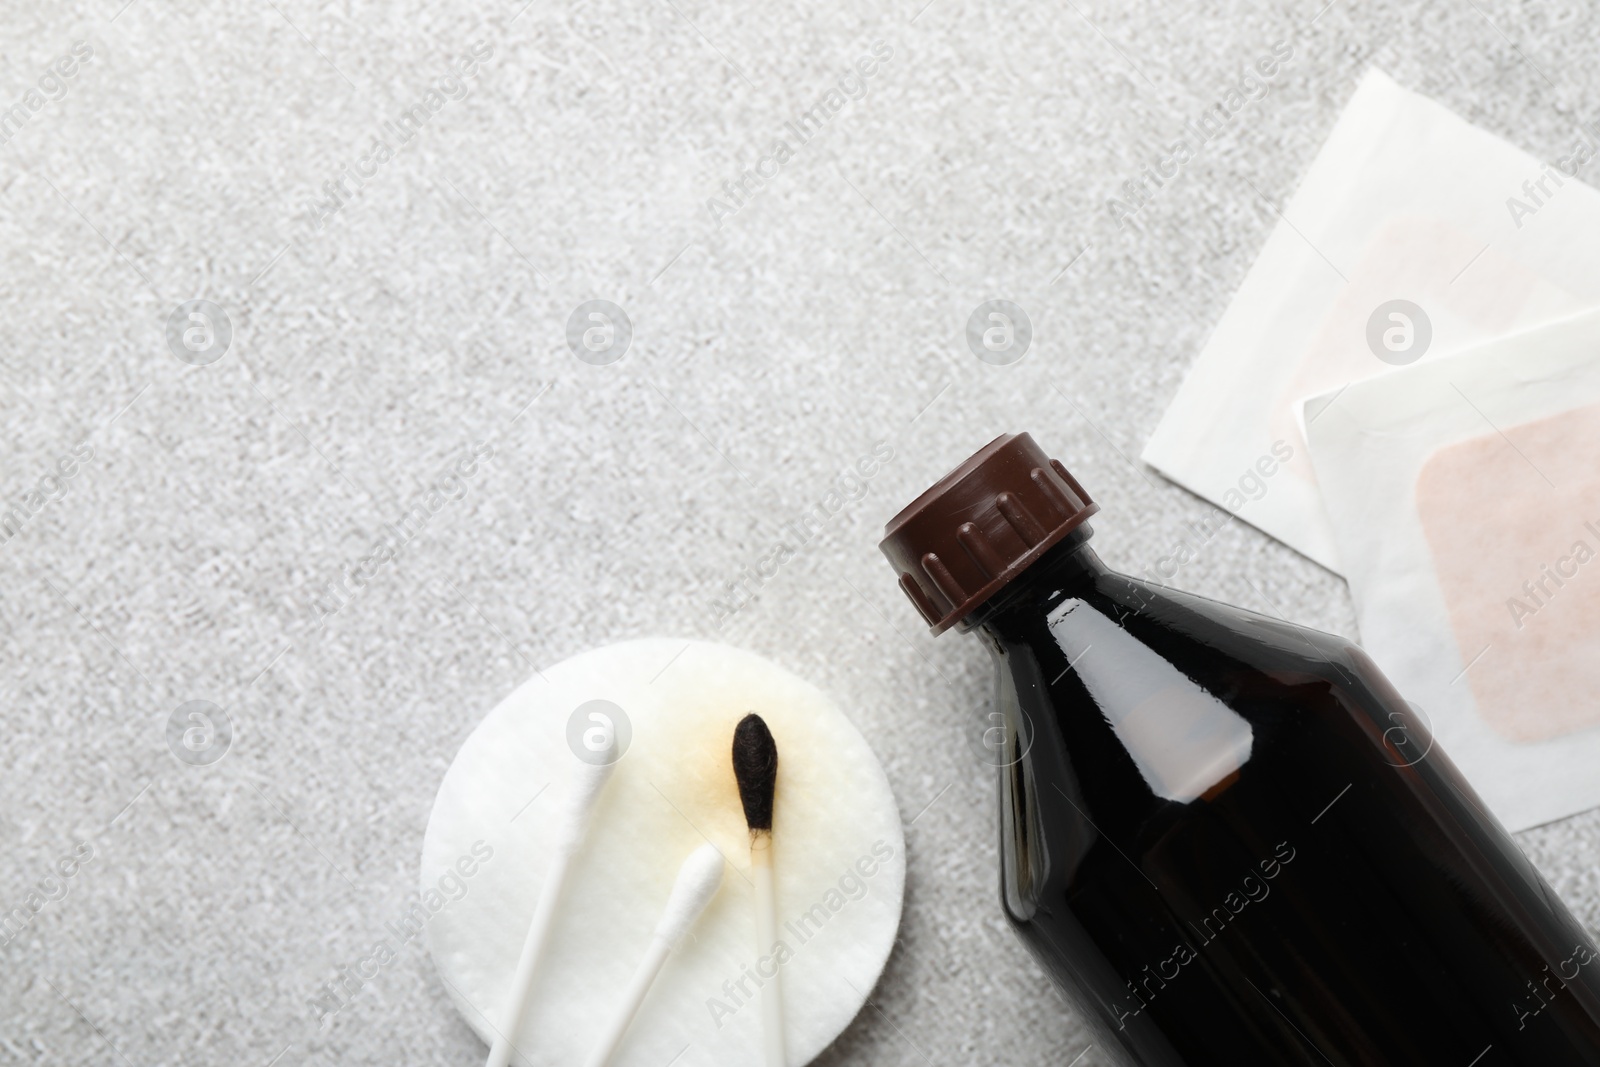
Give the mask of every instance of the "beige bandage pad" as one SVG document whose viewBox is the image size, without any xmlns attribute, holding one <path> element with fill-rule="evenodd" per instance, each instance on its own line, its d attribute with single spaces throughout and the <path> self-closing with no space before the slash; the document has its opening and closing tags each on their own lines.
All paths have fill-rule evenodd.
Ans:
<svg viewBox="0 0 1600 1067">
<path fill-rule="evenodd" d="M 1600 440 L 1600 405 L 1591 405 L 1498 431 L 1487 427 L 1482 435 L 1445 447 L 1429 459 L 1418 476 L 1416 502 L 1463 663 L 1470 664 L 1457 684 L 1470 685 L 1480 716 L 1500 735 L 1515 741 L 1539 741 L 1600 723 L 1600 658 L 1595 643 L 1600 624 Z"/>
</svg>

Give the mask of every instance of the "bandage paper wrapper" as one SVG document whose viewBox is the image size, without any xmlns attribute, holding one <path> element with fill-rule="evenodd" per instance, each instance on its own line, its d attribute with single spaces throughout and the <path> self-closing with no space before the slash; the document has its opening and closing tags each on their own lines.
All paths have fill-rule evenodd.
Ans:
<svg viewBox="0 0 1600 1067">
<path fill-rule="evenodd" d="M 1486 340 L 1600 305 L 1600 242 L 1573 240 L 1573 234 L 1600 233 L 1600 192 L 1373 71 L 1365 76 L 1271 235 L 1141 456 L 1165 475 L 1325 566 L 1343 573 L 1336 542 L 1297 420 L 1302 401 L 1355 381 L 1391 373 L 1410 360 L 1432 360 Z M 1397 299 L 1412 302 L 1427 316 L 1411 351 L 1377 352 L 1369 340 L 1369 324 L 1392 321 L 1379 310 Z M 1263 488 L 1252 471 L 1262 458 L 1287 452 L 1293 455 Z M 1600 167 L 1600 161 L 1578 166 L 1576 151 L 1565 157 L 1582 178 Z"/>
<path fill-rule="evenodd" d="M 441 783 L 425 836 L 420 877 L 425 899 L 462 858 L 493 849 L 471 877 L 449 880 L 466 889 L 427 919 L 426 938 L 445 989 L 469 1025 L 489 1044 L 557 835 L 550 824 L 589 730 L 613 729 L 626 743 L 573 862 L 519 1028 L 512 1062 L 533 1067 L 565 1067 L 585 1061 L 645 952 L 684 858 L 709 839 L 729 861 L 720 889 L 666 962 L 612 1060 L 618 1067 L 759 1067 L 762 1048 L 755 931 L 748 833 L 730 765 L 734 724 L 751 710 L 763 715 L 781 749 L 773 838 L 780 936 L 790 952 L 781 967 L 789 1063 L 798 1067 L 818 1055 L 859 1013 L 887 961 L 898 930 L 906 874 L 899 812 L 880 764 L 852 722 L 817 688 L 758 655 L 708 642 L 645 638 L 596 649 L 546 669 L 513 692 L 469 735 Z"/>
<path fill-rule="evenodd" d="M 1600 535 L 1600 311 L 1491 341 L 1453 356 L 1409 367 L 1306 402 L 1309 443 L 1357 611 L 1363 645 L 1407 699 L 1420 708 L 1439 742 L 1507 828 L 1524 829 L 1600 805 Z"/>
</svg>

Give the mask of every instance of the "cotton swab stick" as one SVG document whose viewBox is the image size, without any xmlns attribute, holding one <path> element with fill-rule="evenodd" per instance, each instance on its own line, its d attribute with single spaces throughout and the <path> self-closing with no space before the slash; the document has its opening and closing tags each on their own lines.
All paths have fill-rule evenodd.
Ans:
<svg viewBox="0 0 1600 1067">
<path fill-rule="evenodd" d="M 769 729 L 760 715 L 750 713 L 737 724 L 732 742 L 732 763 L 750 835 L 756 923 L 758 973 L 761 959 L 773 955 L 778 940 L 773 858 L 773 807 L 778 764 L 777 747 Z M 765 1067 L 786 1067 L 786 1046 L 779 975 L 775 966 L 773 975 L 760 985 Z"/>
<path fill-rule="evenodd" d="M 586 1067 L 605 1067 L 616 1050 L 666 960 L 716 894 L 722 882 L 725 863 L 723 856 L 714 845 L 707 841 L 694 851 L 682 864 L 645 956 L 636 969 L 617 1010 L 586 1061 Z"/>
<path fill-rule="evenodd" d="M 519 1027 L 536 967 L 552 925 L 558 898 L 572 860 L 584 837 L 593 808 L 615 766 L 614 751 L 604 753 L 605 763 L 581 762 L 571 783 L 565 805 L 557 817 L 557 838 L 552 851 L 551 863 L 539 895 L 507 997 L 496 1037 L 486 1062 L 486 1067 L 507 1067 L 512 1051 L 512 1040 Z"/>
</svg>

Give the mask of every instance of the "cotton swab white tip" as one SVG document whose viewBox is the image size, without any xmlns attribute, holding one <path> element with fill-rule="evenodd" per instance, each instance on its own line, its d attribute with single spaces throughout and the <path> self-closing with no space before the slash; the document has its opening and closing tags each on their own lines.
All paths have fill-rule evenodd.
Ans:
<svg viewBox="0 0 1600 1067">
<path fill-rule="evenodd" d="M 567 790 L 562 811 L 557 817 L 559 821 L 556 847 L 570 854 L 578 848 L 586 831 L 590 815 L 616 764 L 609 750 L 606 754 L 607 762 L 595 764 L 581 762 Z"/>
<path fill-rule="evenodd" d="M 564 800 L 556 815 L 556 837 L 551 852 L 551 862 L 534 911 L 506 1000 L 504 1009 L 485 1067 L 507 1067 L 512 1051 L 512 1039 L 519 1027 L 534 973 L 553 922 L 557 900 L 572 860 L 586 832 L 591 813 L 616 764 L 613 741 L 600 763 L 580 762 L 564 793 Z"/>
<path fill-rule="evenodd" d="M 723 880 L 725 861 L 719 850 L 709 842 L 704 842 L 682 864 L 667 903 L 656 928 L 655 935 L 674 947 L 680 942 L 694 922 L 716 894 Z"/>
<path fill-rule="evenodd" d="M 716 894 L 722 882 L 725 864 L 723 856 L 709 841 L 698 848 L 683 862 L 643 960 L 636 969 L 619 1006 L 599 1038 L 586 1063 L 586 1067 L 605 1067 L 616 1050 L 671 951 L 683 938 Z"/>
</svg>

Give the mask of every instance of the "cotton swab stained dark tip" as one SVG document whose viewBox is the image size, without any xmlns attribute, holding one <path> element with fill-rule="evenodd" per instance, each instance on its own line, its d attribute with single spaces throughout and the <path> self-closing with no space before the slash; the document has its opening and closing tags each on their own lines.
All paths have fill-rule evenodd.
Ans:
<svg viewBox="0 0 1600 1067">
<path fill-rule="evenodd" d="M 756 971 L 761 982 L 760 993 L 763 1033 L 764 1061 L 767 1067 L 786 1067 L 786 1045 L 777 954 L 777 915 L 773 861 L 773 814 L 779 759 L 776 743 L 764 719 L 753 713 L 746 715 L 735 728 L 732 745 L 732 765 L 749 832 L 758 947 Z"/>
<path fill-rule="evenodd" d="M 735 728 L 732 749 L 732 763 L 747 824 L 752 834 L 772 831 L 772 819 L 778 764 L 777 748 L 769 728 L 759 715 L 752 713 L 745 716 Z"/>
</svg>

